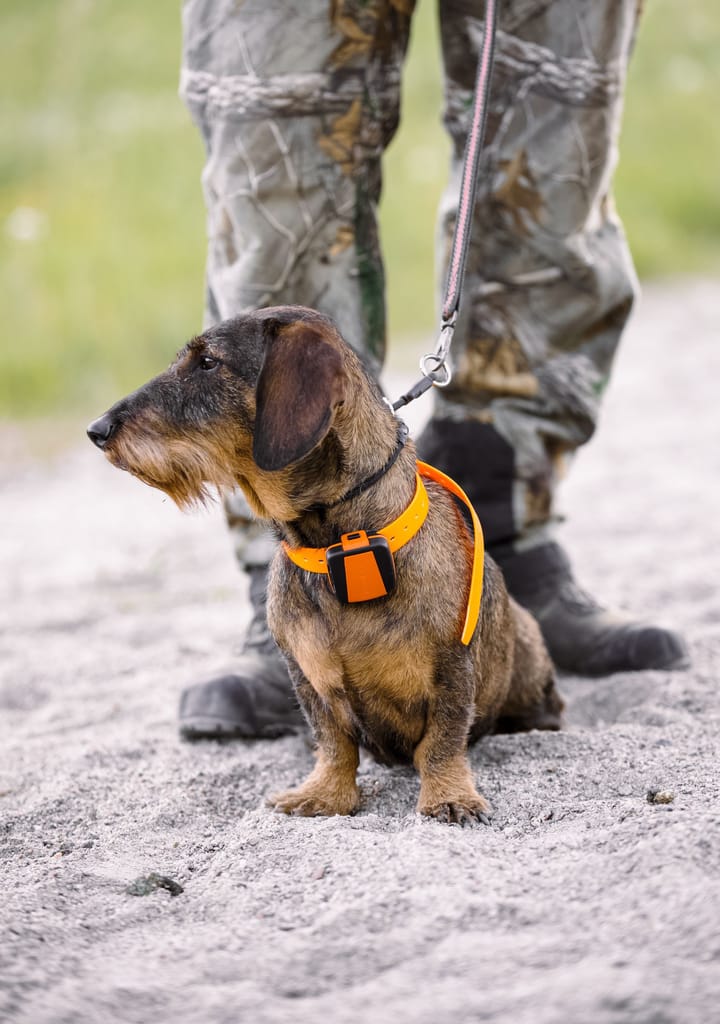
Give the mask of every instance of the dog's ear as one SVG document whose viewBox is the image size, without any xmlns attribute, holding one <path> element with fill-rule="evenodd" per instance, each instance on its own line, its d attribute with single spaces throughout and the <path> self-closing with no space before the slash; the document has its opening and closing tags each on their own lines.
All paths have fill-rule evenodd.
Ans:
<svg viewBox="0 0 720 1024">
<path fill-rule="evenodd" d="M 336 408 L 345 400 L 347 380 L 341 354 L 324 336 L 321 329 L 306 322 L 297 322 L 280 330 L 268 340 L 265 356 L 256 388 L 256 414 L 253 444 L 253 458 L 259 469 L 272 471 L 282 469 L 308 454 L 328 434 Z"/>
</svg>

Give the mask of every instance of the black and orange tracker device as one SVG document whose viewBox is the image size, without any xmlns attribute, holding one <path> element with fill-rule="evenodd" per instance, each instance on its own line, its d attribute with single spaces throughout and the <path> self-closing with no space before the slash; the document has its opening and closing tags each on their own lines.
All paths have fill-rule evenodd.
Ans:
<svg viewBox="0 0 720 1024">
<path fill-rule="evenodd" d="M 341 536 L 341 543 L 330 546 L 326 551 L 327 569 L 332 590 L 340 601 L 347 604 L 368 601 L 387 596 L 395 588 L 396 578 L 394 559 L 387 539 L 379 534 L 369 535 L 361 530 Z"/>
</svg>

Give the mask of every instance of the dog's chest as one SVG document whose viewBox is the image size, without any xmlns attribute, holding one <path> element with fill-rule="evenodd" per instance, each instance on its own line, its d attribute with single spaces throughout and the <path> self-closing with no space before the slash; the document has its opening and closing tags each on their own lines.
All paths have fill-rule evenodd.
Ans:
<svg viewBox="0 0 720 1024">
<path fill-rule="evenodd" d="M 339 725 L 383 761 L 411 761 L 412 751 L 422 737 L 434 688 L 435 663 L 430 651 L 421 645 L 410 645 L 392 630 L 358 629 L 343 632 L 327 629 L 327 623 L 317 619 L 308 619 L 304 628 L 290 629 L 286 642 L 305 677 L 330 710 Z"/>
<path fill-rule="evenodd" d="M 371 635 L 355 631 L 346 636 L 323 629 L 321 623 L 310 621 L 304 627 L 288 630 L 286 643 L 305 676 L 319 695 L 327 699 L 342 692 L 348 697 L 356 693 L 369 700 L 399 703 L 430 699 L 433 688 L 434 661 L 429 651 L 416 645 L 411 646 L 390 631 L 384 634 L 375 632 Z"/>
</svg>

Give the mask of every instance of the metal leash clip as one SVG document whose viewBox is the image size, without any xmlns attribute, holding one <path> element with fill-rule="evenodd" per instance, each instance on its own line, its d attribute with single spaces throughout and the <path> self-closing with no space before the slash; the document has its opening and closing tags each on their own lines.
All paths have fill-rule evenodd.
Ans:
<svg viewBox="0 0 720 1024">
<path fill-rule="evenodd" d="M 457 316 L 457 312 L 453 312 L 451 318 L 442 324 L 439 338 L 434 352 L 425 354 L 420 361 L 420 368 L 424 376 L 430 379 L 433 385 L 440 388 L 446 387 L 452 379 L 452 372 L 448 364 L 447 359 L 453 338 Z"/>
<path fill-rule="evenodd" d="M 426 354 L 422 357 L 419 364 L 422 374 L 422 378 L 394 403 L 388 402 L 394 412 L 413 401 L 434 386 L 441 388 L 446 387 L 452 379 L 452 374 L 447 360 L 454 332 L 457 315 L 454 311 L 449 320 L 443 321 L 439 338 L 434 351 Z"/>
</svg>

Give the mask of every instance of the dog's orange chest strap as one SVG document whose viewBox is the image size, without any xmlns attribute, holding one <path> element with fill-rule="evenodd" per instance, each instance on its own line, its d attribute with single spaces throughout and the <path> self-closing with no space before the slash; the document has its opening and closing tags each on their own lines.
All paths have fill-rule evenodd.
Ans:
<svg viewBox="0 0 720 1024">
<path fill-rule="evenodd" d="M 345 603 L 357 603 L 387 596 L 394 586 L 395 574 L 392 554 L 410 541 L 421 528 L 428 514 L 429 498 L 421 477 L 437 482 L 464 503 L 470 512 L 474 534 L 473 564 L 465 619 L 460 641 L 466 646 L 470 643 L 478 620 L 482 595 L 484 563 L 484 547 L 482 527 L 473 506 L 462 488 L 442 472 L 418 460 L 415 494 L 408 508 L 395 520 L 387 526 L 370 535 L 361 530 L 343 535 L 339 544 L 326 548 L 292 548 L 284 541 L 283 548 L 288 558 L 296 565 L 304 570 L 329 576 L 332 588 Z"/>
</svg>

